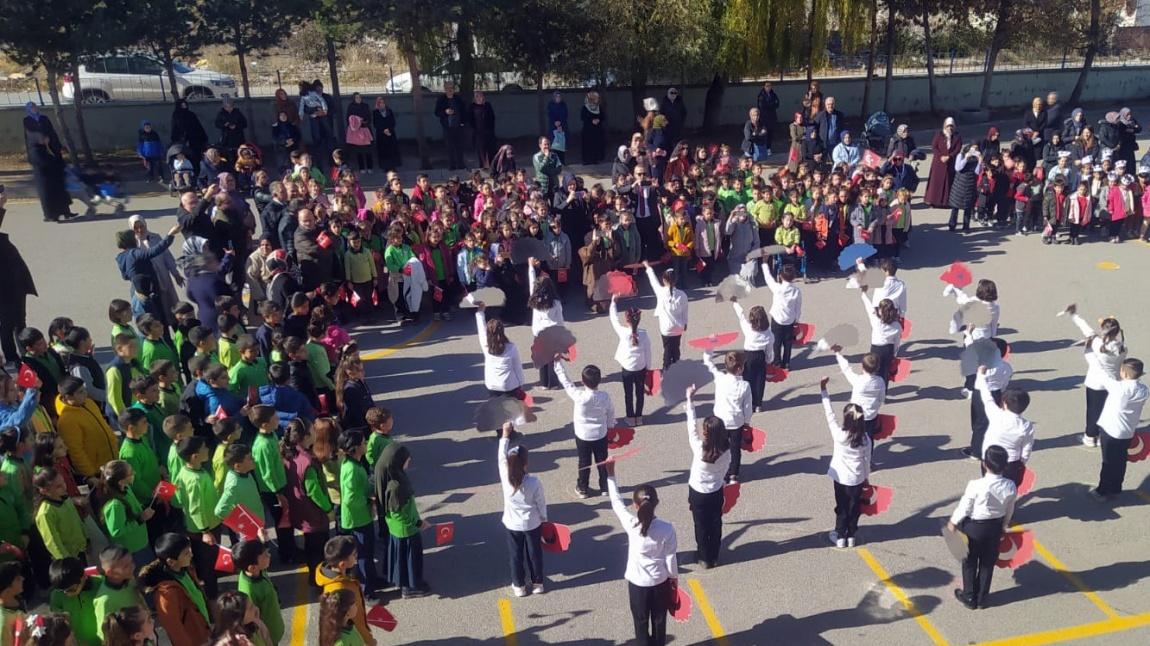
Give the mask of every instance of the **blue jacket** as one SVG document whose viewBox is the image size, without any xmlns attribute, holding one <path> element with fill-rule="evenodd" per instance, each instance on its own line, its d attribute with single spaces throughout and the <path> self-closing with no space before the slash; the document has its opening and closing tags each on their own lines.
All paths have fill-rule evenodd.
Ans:
<svg viewBox="0 0 1150 646">
<path fill-rule="evenodd" d="M 129 281 L 136 292 L 146 295 L 151 295 L 155 293 L 157 288 L 157 276 L 151 260 L 168 250 L 174 239 L 172 235 L 164 237 L 160 244 L 150 248 L 137 247 L 121 251 L 116 257 L 116 262 L 123 279 Z"/>
<path fill-rule="evenodd" d="M 227 415 L 231 417 L 238 416 L 246 401 L 225 388 L 214 388 L 201 379 L 196 382 L 195 389 L 196 396 L 203 402 L 205 411 L 208 416 L 215 415 L 216 411 L 222 406 Z"/>
<path fill-rule="evenodd" d="M 152 160 L 159 159 L 163 159 L 164 155 L 163 145 L 159 136 L 155 131 L 147 132 L 141 129 L 138 134 L 137 154 L 143 158 Z"/>
<path fill-rule="evenodd" d="M 552 100 L 547 103 L 547 115 L 548 119 L 546 132 L 551 133 L 554 129 L 556 120 L 562 124 L 564 133 L 568 132 L 568 108 L 566 102 L 557 103 Z"/>
<path fill-rule="evenodd" d="M 38 403 L 38 391 L 34 389 L 27 389 L 23 399 L 19 404 L 8 404 L 0 402 L 0 428 L 11 428 L 9 427 L 21 428 L 32 416 Z"/>
<path fill-rule="evenodd" d="M 261 404 L 275 407 L 281 426 L 298 417 L 310 424 L 315 417 L 316 412 L 306 396 L 299 391 L 288 386 L 267 385 L 260 386 L 258 391 Z"/>
</svg>

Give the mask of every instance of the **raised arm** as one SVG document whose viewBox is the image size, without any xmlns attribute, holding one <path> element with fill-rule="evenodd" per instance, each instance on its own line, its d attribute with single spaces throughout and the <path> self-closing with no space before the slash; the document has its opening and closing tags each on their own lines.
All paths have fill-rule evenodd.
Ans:
<svg viewBox="0 0 1150 646">
<path fill-rule="evenodd" d="M 873 329 L 881 326 L 881 322 L 875 312 L 875 305 L 868 296 L 869 290 L 864 287 L 859 292 L 861 300 L 864 306 L 864 310 Z"/>
<path fill-rule="evenodd" d="M 610 302 L 609 309 L 609 319 L 613 328 L 618 336 L 622 339 L 630 335 L 630 329 L 623 325 L 619 320 L 617 306 L 617 296 L 613 295 Z"/>
<path fill-rule="evenodd" d="M 721 377 L 724 373 L 718 370 L 714 360 L 713 354 L 711 350 L 705 350 L 703 354 L 703 362 L 712 375 L 717 379 Z"/>
<path fill-rule="evenodd" d="M 657 297 L 662 293 L 663 286 L 661 284 L 654 271 L 649 264 L 645 263 L 645 272 L 652 288 Z"/>
<path fill-rule="evenodd" d="M 842 355 L 841 350 L 835 353 L 837 363 L 843 375 L 853 387 L 860 376 L 854 372 L 846 358 Z"/>
<path fill-rule="evenodd" d="M 608 492 L 613 510 L 620 521 L 625 531 L 629 532 L 635 523 L 635 519 L 628 509 L 626 504 L 620 495 L 615 477 L 613 474 L 607 477 Z"/>
<path fill-rule="evenodd" d="M 568 396 L 574 401 L 578 401 L 579 390 L 569 379 L 566 373 L 562 360 L 557 358 L 553 364 L 553 368 L 556 375 Z"/>
<path fill-rule="evenodd" d="M 502 488 L 506 495 L 510 487 L 508 480 L 508 466 L 507 453 L 509 446 L 510 439 L 505 435 L 499 439 L 497 454 L 499 474 Z"/>
<path fill-rule="evenodd" d="M 537 274 L 533 258 L 528 261 L 529 294 L 529 298 L 533 295 Z"/>
<path fill-rule="evenodd" d="M 765 258 L 760 261 L 761 274 L 762 272 L 765 282 L 774 295 L 781 289 L 782 284 L 774 278 L 771 274 L 767 264 L 770 260 Z"/>
<path fill-rule="evenodd" d="M 687 432 L 689 443 L 693 453 L 697 453 L 701 452 L 703 442 L 697 431 L 697 424 L 693 400 L 694 388 L 693 385 L 688 389 L 686 401 L 684 405 L 686 413 L 687 423 Z"/>
<path fill-rule="evenodd" d="M 1076 312 L 1071 315 L 1071 320 L 1081 333 L 1085 337 L 1097 336 L 1097 332 L 1078 314 Z"/>
<path fill-rule="evenodd" d="M 481 307 L 477 309 L 475 316 L 476 320 L 478 337 L 481 348 L 484 353 L 488 353 L 488 349 L 486 329 L 486 321 L 484 308 Z"/>
</svg>

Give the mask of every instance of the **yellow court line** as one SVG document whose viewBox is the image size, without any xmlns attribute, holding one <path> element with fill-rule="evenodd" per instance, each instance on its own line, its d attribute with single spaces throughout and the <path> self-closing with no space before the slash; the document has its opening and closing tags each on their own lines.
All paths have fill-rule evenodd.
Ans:
<svg viewBox="0 0 1150 646">
<path fill-rule="evenodd" d="M 305 566 L 296 572 L 302 574 L 297 579 L 294 597 L 296 604 L 292 612 L 290 646 L 302 646 L 306 643 L 310 604 L 308 597 L 308 568 Z"/>
<path fill-rule="evenodd" d="M 976 646 L 1041 646 L 1073 640 L 1082 639 L 1120 632 L 1150 625 L 1150 613 L 1120 617 L 1084 624 L 1011 637 L 1004 639 L 978 643 Z"/>
<path fill-rule="evenodd" d="M 1089 599 L 1094 605 L 1111 619 L 1119 619 L 1119 614 L 1095 592 L 1086 585 L 1077 574 L 1072 572 L 1044 546 L 1036 538 L 1033 542 L 1036 551 L 1054 569 L 1070 582 L 1075 588 Z"/>
<path fill-rule="evenodd" d="M 423 342 L 428 338 L 437 330 L 440 325 L 440 321 L 433 321 L 410 339 L 395 346 L 371 351 L 361 354 L 361 359 L 366 361 L 384 358 L 393 354 L 407 347 Z"/>
<path fill-rule="evenodd" d="M 507 598 L 501 598 L 498 602 L 498 606 L 503 634 L 506 646 L 517 646 L 517 633 L 512 612 L 511 604 L 511 600 Z"/>
<path fill-rule="evenodd" d="M 929 619 L 915 606 L 913 602 L 903 590 L 891 580 L 890 575 L 867 548 L 858 548 L 856 552 L 885 586 L 915 620 L 923 631 L 928 635 L 934 644 L 941 646 L 948 646 L 948 642 Z"/>
<path fill-rule="evenodd" d="M 687 582 L 695 598 L 695 602 L 709 628 L 716 643 L 720 646 L 726 646 L 728 642 L 723 628 L 714 612 L 707 596 L 698 580 L 691 578 Z"/>
</svg>

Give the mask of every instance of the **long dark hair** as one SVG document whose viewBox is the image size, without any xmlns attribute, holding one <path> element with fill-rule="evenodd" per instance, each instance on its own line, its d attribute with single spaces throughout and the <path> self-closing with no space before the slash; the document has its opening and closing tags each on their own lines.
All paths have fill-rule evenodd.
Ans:
<svg viewBox="0 0 1150 646">
<path fill-rule="evenodd" d="M 356 595 L 349 589 L 337 589 L 330 592 L 323 594 L 320 600 L 320 617 L 319 640 L 320 646 L 331 646 L 336 643 L 346 624 L 346 618 L 349 611 L 356 603 Z"/>
<path fill-rule="evenodd" d="M 519 491 L 527 474 L 528 450 L 525 446 L 518 445 L 511 448 L 507 454 L 508 482 L 512 487 L 515 492 Z"/>
<path fill-rule="evenodd" d="M 554 283 L 548 275 L 544 275 L 537 278 L 530 298 L 528 304 L 532 309 L 540 311 L 546 311 L 552 308 L 558 297 Z"/>
<path fill-rule="evenodd" d="M 252 637 L 257 631 L 254 625 L 244 624 L 243 620 L 248 606 L 251 602 L 245 593 L 234 591 L 229 591 L 221 594 L 216 600 L 218 610 L 212 637 L 217 640 L 239 636 Z"/>
<path fill-rule="evenodd" d="M 844 406 L 843 413 L 843 430 L 848 434 L 849 444 L 852 448 L 857 448 L 861 446 L 865 443 L 866 434 L 865 425 L 865 416 L 861 407 L 857 404 L 849 403 Z"/>
<path fill-rule="evenodd" d="M 337 410 L 343 411 L 344 401 L 344 389 L 347 385 L 355 380 L 350 377 L 350 372 L 355 369 L 363 370 L 363 364 L 359 357 L 355 356 L 350 356 L 343 359 L 339 364 L 335 372 L 335 397 Z"/>
<path fill-rule="evenodd" d="M 305 438 L 311 435 L 311 431 L 303 421 L 299 418 L 295 418 L 289 421 L 284 431 L 284 435 L 281 444 L 281 455 L 284 460 L 291 461 L 295 459 L 303 450 L 302 443 Z"/>
<path fill-rule="evenodd" d="M 760 332 L 770 329 L 770 322 L 766 311 L 762 306 L 756 305 L 750 309 L 747 316 L 747 320 L 753 331 Z"/>
<path fill-rule="evenodd" d="M 898 310 L 890 299 L 882 299 L 875 309 L 875 313 L 878 319 L 884 324 L 888 325 L 900 320 L 901 316 Z"/>
<path fill-rule="evenodd" d="M 33 453 L 33 466 L 48 469 L 53 468 L 56 461 L 54 455 L 55 449 L 55 445 L 58 435 L 53 432 L 46 432 L 35 434 Z"/>
<path fill-rule="evenodd" d="M 713 464 L 726 452 L 730 449 L 729 437 L 722 420 L 712 415 L 703 419 L 703 461 L 709 464 Z"/>
<path fill-rule="evenodd" d="M 341 430 L 338 420 L 332 417 L 322 417 L 315 420 L 312 427 L 312 432 L 315 438 L 313 446 L 313 453 L 317 459 L 325 462 L 336 458 L 338 450 L 337 443 Z"/>
<path fill-rule="evenodd" d="M 641 309 L 633 307 L 626 310 L 626 320 L 631 329 L 630 341 L 632 346 L 638 346 L 639 343 L 638 328 L 641 318 Z"/>
<path fill-rule="evenodd" d="M 500 319 L 494 318 L 488 320 L 486 324 L 487 346 L 489 353 L 496 356 L 502 355 L 505 351 L 509 341 L 506 335 L 503 323 Z"/>
<path fill-rule="evenodd" d="M 134 644 L 133 636 L 142 631 L 149 617 L 149 613 L 139 606 L 129 606 L 110 614 L 103 618 L 103 633 L 106 646 L 130 646 Z"/>
<path fill-rule="evenodd" d="M 640 534 L 645 537 L 647 536 L 649 529 L 655 517 L 655 510 L 659 502 L 658 496 L 656 490 L 652 485 L 646 484 L 638 486 L 633 493 L 633 501 L 636 507 L 636 514 L 640 524 Z"/>
<path fill-rule="evenodd" d="M 1102 352 L 1107 353 L 1106 345 L 1113 342 L 1117 342 L 1119 347 L 1116 354 L 1121 354 L 1126 352 L 1124 333 L 1117 319 L 1112 317 L 1106 317 L 1100 321 L 1101 334 L 1096 336 L 1103 342 Z M 1089 347 L 1094 337 L 1087 340 L 1087 347 Z"/>
</svg>

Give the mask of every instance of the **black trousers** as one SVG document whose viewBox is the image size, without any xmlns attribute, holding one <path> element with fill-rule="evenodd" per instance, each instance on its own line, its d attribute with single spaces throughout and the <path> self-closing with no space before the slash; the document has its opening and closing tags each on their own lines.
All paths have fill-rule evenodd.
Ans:
<svg viewBox="0 0 1150 646">
<path fill-rule="evenodd" d="M 849 538 L 855 536 L 861 511 L 861 506 L 860 502 L 863 484 L 853 485 L 844 485 L 837 482 L 833 482 L 835 501 L 835 530 L 840 538 Z"/>
<path fill-rule="evenodd" d="M 962 564 L 963 592 L 967 598 L 977 604 L 984 604 L 988 595 L 999 551 L 999 543 L 1004 530 L 1002 518 L 985 520 L 966 520 L 962 526 L 962 530 L 968 537 L 968 553 Z"/>
<path fill-rule="evenodd" d="M 644 587 L 628 582 L 629 603 L 636 635 L 636 644 L 640 646 L 664 646 L 666 642 L 666 632 L 667 610 L 670 584 L 669 580 L 654 586 Z"/>
<path fill-rule="evenodd" d="M 1084 432 L 1087 437 L 1096 438 L 1099 436 L 1100 430 L 1097 424 L 1099 418 L 1107 399 L 1108 391 L 1086 388 L 1086 416 Z"/>
<path fill-rule="evenodd" d="M 663 350 L 663 369 L 665 370 L 671 365 L 679 361 L 681 357 L 681 347 L 682 335 L 676 335 L 674 336 L 662 336 Z"/>
<path fill-rule="evenodd" d="M 794 333 L 795 327 L 794 323 L 786 325 L 782 325 L 772 319 L 771 322 L 771 330 L 774 337 L 774 345 L 773 349 L 775 365 L 785 368 L 789 366 L 794 338 Z"/>
<path fill-rule="evenodd" d="M 688 501 L 693 518 L 698 560 L 713 564 L 717 562 L 722 538 L 722 510 L 724 494 L 722 488 L 710 493 L 700 493 L 688 486 Z"/>
<path fill-rule="evenodd" d="M 0 306 L 0 347 L 3 353 L 5 363 L 19 360 L 22 353 L 16 344 L 16 335 L 27 326 L 26 321 L 26 298 L 22 296 L 13 296 L 3 302 Z"/>
<path fill-rule="evenodd" d="M 953 207 L 950 212 L 948 223 L 948 227 L 950 231 L 954 231 L 956 229 L 959 209 Z M 969 230 L 970 223 L 973 207 L 969 207 L 964 209 L 963 210 L 963 231 Z"/>
<path fill-rule="evenodd" d="M 979 392 L 976 391 L 972 394 L 970 408 L 972 433 L 971 438 L 970 451 L 981 458 L 984 436 L 990 424 Z M 996 404 L 1001 404 L 1002 391 L 996 390 L 991 392 L 992 398 Z"/>
<path fill-rule="evenodd" d="M 265 518 L 269 519 L 274 525 L 278 549 L 278 555 L 282 563 L 291 563 L 294 559 L 296 548 L 294 537 L 294 529 L 290 527 L 285 528 L 279 527 L 280 519 L 285 510 L 281 508 L 274 493 L 261 492 L 260 497 L 264 507 Z"/>
<path fill-rule="evenodd" d="M 895 348 L 893 344 L 877 345 L 872 344 L 869 351 L 877 356 L 878 362 L 878 374 L 884 379 L 884 384 L 889 385 L 891 366 L 895 357 Z"/>
<path fill-rule="evenodd" d="M 746 427 L 742 426 L 735 429 L 726 429 L 728 436 L 730 446 L 731 458 L 730 464 L 726 476 L 728 479 L 732 476 L 738 477 L 740 473 L 742 448 L 743 438 Z"/>
<path fill-rule="evenodd" d="M 582 491 L 589 487 L 590 467 L 593 457 L 595 463 L 601 463 L 607 459 L 608 455 L 607 437 L 592 441 L 588 441 L 575 437 L 578 456 L 578 465 L 577 488 Z M 604 465 L 597 466 L 599 482 L 600 491 L 607 491 L 607 471 Z"/>
<path fill-rule="evenodd" d="M 528 573 L 532 584 L 543 584 L 541 529 L 537 526 L 534 530 L 522 531 L 508 530 L 507 536 L 510 559 L 510 564 L 513 584 L 518 587 L 526 586 Z"/>
<path fill-rule="evenodd" d="M 1122 492 L 1124 479 L 1127 467 L 1127 454 L 1133 439 L 1117 439 L 1105 432 L 1100 433 L 1102 459 L 1098 488 L 1099 493 L 1107 495 L 1114 495 Z"/>
<path fill-rule="evenodd" d="M 553 364 L 549 362 L 539 367 L 539 379 L 541 387 L 546 388 L 558 387 L 560 385 L 556 375 L 555 374 Z"/>
<path fill-rule="evenodd" d="M 308 532 L 303 534 L 303 545 L 304 559 L 308 567 L 309 574 L 308 582 L 315 586 L 315 572 L 324 559 L 324 548 L 330 537 L 330 531 L 319 531 L 315 532 Z"/>
<path fill-rule="evenodd" d="M 463 152 L 465 144 L 465 129 L 462 127 L 449 127 L 444 130 L 444 136 L 449 160 L 449 169 L 453 170 L 466 168 L 463 156 Z"/>
<path fill-rule="evenodd" d="M 645 384 L 647 369 L 632 371 L 623 369 L 622 372 L 626 417 L 642 417 L 645 399 Z"/>
<path fill-rule="evenodd" d="M 748 383 L 750 388 L 752 401 L 752 410 L 757 410 L 762 403 L 765 391 L 766 377 L 766 354 L 764 350 L 744 351 L 744 362 L 743 377 Z"/>
<path fill-rule="evenodd" d="M 209 545 L 203 541 L 203 533 L 188 532 L 193 555 L 192 565 L 200 579 L 204 592 L 208 599 L 215 599 L 219 593 L 218 584 L 218 575 L 215 569 L 215 565 L 218 553 L 218 546 L 220 539 L 220 527 L 218 526 L 211 531 L 215 539 L 215 545 Z"/>
</svg>

